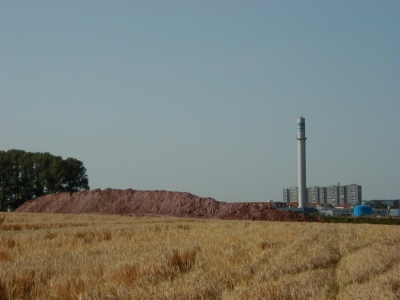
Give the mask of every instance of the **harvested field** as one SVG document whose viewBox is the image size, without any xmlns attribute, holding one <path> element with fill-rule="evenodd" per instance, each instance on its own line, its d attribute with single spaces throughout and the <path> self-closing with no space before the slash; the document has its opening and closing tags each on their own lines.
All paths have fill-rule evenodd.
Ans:
<svg viewBox="0 0 400 300">
<path fill-rule="evenodd" d="M 360 224 L 341 224 L 202 219 L 187 219 L 168 217 L 133 217 L 113 215 L 104 215 L 15 213 L 0 213 L 0 219 L 6 217 L 0 228 L 0 299 L 375 299 L 399 299 L 399 226 Z"/>
</svg>

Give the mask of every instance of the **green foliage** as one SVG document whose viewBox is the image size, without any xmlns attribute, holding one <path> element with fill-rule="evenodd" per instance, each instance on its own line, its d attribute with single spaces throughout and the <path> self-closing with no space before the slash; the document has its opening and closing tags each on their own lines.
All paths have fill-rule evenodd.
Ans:
<svg viewBox="0 0 400 300">
<path fill-rule="evenodd" d="M 38 197 L 48 194 L 62 192 L 74 192 L 83 189 L 89 189 L 88 180 L 86 173 L 86 169 L 81 161 L 72 158 L 68 158 L 64 160 L 59 156 L 54 156 L 47 152 L 43 153 L 32 153 L 14 149 L 6 151 L 0 151 L 0 210 L 5 210 L 8 208 L 14 209 L 26 201 Z"/>
</svg>

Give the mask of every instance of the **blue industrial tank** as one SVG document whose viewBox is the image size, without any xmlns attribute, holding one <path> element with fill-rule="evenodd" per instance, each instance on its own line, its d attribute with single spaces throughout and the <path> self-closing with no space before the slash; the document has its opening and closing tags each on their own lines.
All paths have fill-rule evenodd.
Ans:
<svg viewBox="0 0 400 300">
<path fill-rule="evenodd" d="M 368 216 L 373 215 L 372 207 L 368 205 L 359 205 L 354 207 L 354 216 L 357 217 L 366 215 Z"/>
</svg>

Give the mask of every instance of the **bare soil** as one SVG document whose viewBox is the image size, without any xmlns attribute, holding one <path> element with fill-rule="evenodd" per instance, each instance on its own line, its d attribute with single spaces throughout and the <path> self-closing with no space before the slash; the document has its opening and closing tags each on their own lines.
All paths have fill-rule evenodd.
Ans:
<svg viewBox="0 0 400 300">
<path fill-rule="evenodd" d="M 128 189 L 126 190 L 108 189 L 102 190 L 98 189 L 90 191 L 86 190 L 73 193 L 67 193 L 51 194 L 28 201 L 16 209 L 17 212 L 69 213 L 79 213 L 114 214 L 138 216 L 164 216 L 223 219 L 254 220 L 278 221 L 301 222 L 313 222 L 314 220 L 306 214 L 289 211 L 280 211 L 273 208 L 269 202 L 233 203 L 219 202 L 212 198 L 202 198 L 186 192 L 154 191 L 144 191 Z"/>
</svg>

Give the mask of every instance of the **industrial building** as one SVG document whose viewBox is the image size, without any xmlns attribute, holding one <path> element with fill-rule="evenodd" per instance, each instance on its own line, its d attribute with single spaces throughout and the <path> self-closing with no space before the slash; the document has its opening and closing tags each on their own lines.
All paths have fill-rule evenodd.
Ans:
<svg viewBox="0 0 400 300">
<path fill-rule="evenodd" d="M 298 207 L 291 207 L 290 205 L 280 209 L 308 213 L 312 213 L 313 208 L 307 207 L 307 199 L 306 176 L 306 140 L 307 138 L 305 132 L 305 118 L 301 117 L 297 119 L 297 134 L 298 156 L 298 187 L 283 190 L 283 201 L 287 203 L 296 202 Z"/>
<path fill-rule="evenodd" d="M 362 197 L 361 190 L 361 186 L 354 184 L 341 186 L 341 184 L 322 187 L 312 186 L 306 188 L 306 142 L 307 138 L 305 132 L 305 118 L 301 116 L 297 121 L 298 169 L 298 186 L 290 188 L 283 188 L 283 202 L 289 205 L 287 209 L 293 209 L 289 203 L 297 203 L 298 209 L 307 209 L 315 204 L 328 204 L 333 207 L 336 207 L 341 204 L 349 204 L 353 206 L 357 205 L 361 205 Z"/>
<path fill-rule="evenodd" d="M 344 185 L 337 184 L 339 185 L 331 185 L 323 187 L 312 186 L 306 188 L 306 202 L 315 203 L 325 203 L 336 206 L 340 204 L 361 205 L 362 203 L 362 186 L 354 184 Z M 293 187 L 291 188 L 283 188 L 283 202 L 298 202 L 298 187 Z"/>
<path fill-rule="evenodd" d="M 301 117 L 297 119 L 297 133 L 298 155 L 298 186 L 290 188 L 283 188 L 283 202 L 288 203 L 297 202 L 299 208 L 305 208 L 308 203 L 323 203 L 335 206 L 342 204 L 349 204 L 353 206 L 362 204 L 362 198 L 361 187 L 360 185 L 352 184 L 341 186 L 338 182 L 338 185 L 332 185 L 323 187 L 311 186 L 306 189 L 306 142 L 307 138 L 305 132 L 305 118 Z"/>
<path fill-rule="evenodd" d="M 307 200 L 306 177 L 306 145 L 305 122 L 305 118 L 301 117 L 297 121 L 298 126 L 297 127 L 298 154 L 298 208 L 305 208 Z"/>
</svg>

